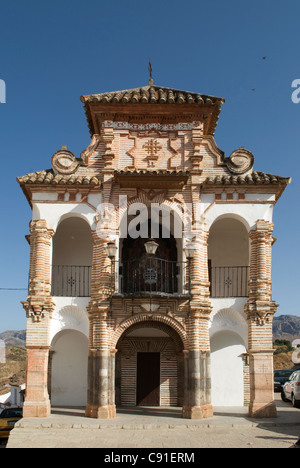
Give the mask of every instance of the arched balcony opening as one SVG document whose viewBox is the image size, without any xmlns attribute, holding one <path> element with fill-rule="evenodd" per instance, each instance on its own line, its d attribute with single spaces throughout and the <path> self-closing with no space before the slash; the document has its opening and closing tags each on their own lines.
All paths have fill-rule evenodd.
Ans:
<svg viewBox="0 0 300 468">
<path fill-rule="evenodd" d="M 233 217 L 222 217 L 213 224 L 210 230 L 208 244 L 209 272 L 211 288 L 211 298 L 232 297 L 248 297 L 249 265 L 249 238 L 247 229 L 241 220 Z"/>
<path fill-rule="evenodd" d="M 90 297 L 90 281 L 93 249 L 91 231 L 87 222 L 79 217 L 72 217 L 62 220 L 58 227 L 53 240 L 52 277 L 52 296 Z"/>
<path fill-rule="evenodd" d="M 141 235 L 139 237 L 133 236 L 129 228 L 127 237 L 120 240 L 120 256 L 119 260 L 120 264 L 119 272 L 121 293 L 125 295 L 158 295 L 165 296 L 182 293 L 182 275 L 183 271 L 182 252 L 182 239 L 175 238 L 173 229 L 166 230 L 162 222 L 154 226 L 148 218 L 140 228 Z M 152 237 L 154 231 L 155 235 L 154 240 L 156 244 L 154 253 L 147 252 L 147 243 Z"/>
</svg>

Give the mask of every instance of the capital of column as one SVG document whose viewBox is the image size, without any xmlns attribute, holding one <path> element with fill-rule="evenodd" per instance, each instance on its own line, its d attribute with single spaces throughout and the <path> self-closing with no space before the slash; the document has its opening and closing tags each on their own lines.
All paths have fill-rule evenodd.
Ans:
<svg viewBox="0 0 300 468">
<path fill-rule="evenodd" d="M 31 245 L 29 283 L 28 294 L 26 301 L 22 302 L 24 308 L 26 312 L 27 318 L 31 318 L 35 322 L 40 322 L 46 317 L 51 317 L 55 305 L 51 296 L 51 263 L 50 259 L 51 253 L 51 239 L 54 234 L 54 230 L 47 227 L 47 221 L 44 219 L 30 221 L 30 244 Z"/>
<path fill-rule="evenodd" d="M 28 296 L 26 300 L 21 302 L 26 313 L 26 318 L 31 318 L 33 322 L 40 322 L 47 317 L 47 318 L 51 318 L 53 312 L 55 308 L 55 304 L 51 296 L 46 297 Z"/>
<path fill-rule="evenodd" d="M 253 300 L 249 300 L 245 305 L 244 310 L 248 321 L 254 322 L 259 326 L 264 326 L 273 316 L 276 312 L 279 306 L 275 301 L 260 301 L 255 299 Z"/>
<path fill-rule="evenodd" d="M 40 237 L 44 237 L 48 239 L 52 238 L 55 232 L 53 229 L 47 227 L 47 221 L 44 219 L 40 219 L 38 220 L 32 220 L 29 225 L 31 235 L 36 234 L 40 236 Z"/>
<path fill-rule="evenodd" d="M 253 241 L 261 239 L 261 240 L 266 239 L 264 240 L 271 238 L 273 232 L 274 224 L 271 222 L 263 220 L 258 220 L 256 224 L 256 228 L 252 230 L 250 230 L 249 235 L 250 239 Z"/>
<path fill-rule="evenodd" d="M 99 296 L 99 297 L 91 299 L 88 305 L 87 309 L 90 316 L 107 319 L 106 318 L 109 312 L 109 305 L 110 307 L 108 295 L 103 294 L 103 298 Z"/>
</svg>

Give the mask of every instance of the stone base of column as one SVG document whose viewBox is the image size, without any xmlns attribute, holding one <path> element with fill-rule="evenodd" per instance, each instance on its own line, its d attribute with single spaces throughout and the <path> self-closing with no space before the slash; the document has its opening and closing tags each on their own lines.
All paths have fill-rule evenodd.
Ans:
<svg viewBox="0 0 300 468">
<path fill-rule="evenodd" d="M 213 407 L 210 403 L 206 405 L 198 406 L 183 406 L 182 411 L 182 417 L 186 419 L 202 419 L 209 418 L 213 416 Z"/>
<path fill-rule="evenodd" d="M 48 362 L 49 346 L 27 346 L 27 369 L 26 388 L 25 401 L 23 407 L 23 417 L 48 417 L 51 413 L 51 406 L 47 388 L 48 372 Z"/>
<path fill-rule="evenodd" d="M 277 416 L 277 409 L 275 403 L 276 402 L 266 403 L 261 403 L 263 402 L 256 403 L 254 402 L 249 404 L 249 417 L 256 418 L 276 418 Z"/>
<path fill-rule="evenodd" d="M 102 407 L 91 405 L 87 405 L 86 408 L 85 412 L 85 416 L 88 417 L 98 419 L 112 419 L 116 417 L 116 406 L 114 405 L 100 406 Z"/>
<path fill-rule="evenodd" d="M 23 406 L 23 416 L 24 418 L 31 417 L 35 417 L 39 418 L 48 417 L 51 415 L 51 408 L 50 401 L 40 401 L 42 402 L 34 401 L 28 401 L 30 402 L 25 402 Z"/>
<path fill-rule="evenodd" d="M 277 417 L 277 411 L 274 399 L 274 382 L 273 359 L 273 350 L 249 350 L 250 364 L 250 393 L 249 416 L 255 418 L 273 418 Z"/>
</svg>

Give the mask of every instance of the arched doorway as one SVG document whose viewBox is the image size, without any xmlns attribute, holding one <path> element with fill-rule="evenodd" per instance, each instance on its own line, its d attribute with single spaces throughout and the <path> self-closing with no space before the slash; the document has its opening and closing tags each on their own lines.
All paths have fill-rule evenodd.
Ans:
<svg viewBox="0 0 300 468">
<path fill-rule="evenodd" d="M 51 350 L 51 376 L 50 397 L 52 406 L 64 406 L 68 407 L 77 406 L 85 406 L 87 399 L 88 342 L 87 336 L 80 332 L 75 330 L 67 329 L 60 332 L 53 338 Z"/>
<path fill-rule="evenodd" d="M 123 407 L 146 406 L 161 406 L 166 407 L 183 406 L 184 379 L 183 343 L 176 331 L 164 323 L 148 320 L 141 323 L 133 324 L 123 333 L 117 343 L 116 368 L 116 404 Z"/>
</svg>

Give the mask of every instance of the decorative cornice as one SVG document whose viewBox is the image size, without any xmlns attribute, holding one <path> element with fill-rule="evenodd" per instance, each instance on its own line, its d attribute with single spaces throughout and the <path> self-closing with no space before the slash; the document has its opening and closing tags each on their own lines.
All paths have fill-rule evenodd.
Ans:
<svg viewBox="0 0 300 468">
<path fill-rule="evenodd" d="M 200 120 L 205 121 L 205 134 L 214 134 L 214 133 L 221 107 L 221 105 L 226 101 L 222 98 L 186 91 L 156 86 L 152 84 L 144 87 L 82 96 L 80 98 L 83 103 L 91 135 L 99 133 L 103 120 L 116 120 L 118 116 L 126 114 L 128 122 L 128 116 L 132 110 L 135 116 L 139 115 L 144 116 L 152 109 L 151 113 L 156 114 L 162 122 L 170 113 L 169 109 L 172 105 L 172 120 L 176 114 L 181 115 L 180 120 L 185 122 L 184 115 L 198 115 L 200 110 L 202 115 Z M 97 123 L 97 116 L 101 115 L 101 121 Z"/>
<path fill-rule="evenodd" d="M 148 188 L 152 189 L 156 188 L 167 189 L 172 188 L 181 189 L 187 182 L 189 177 L 189 173 L 184 171 L 172 171 L 164 170 L 158 171 L 152 170 L 150 171 L 143 170 L 139 171 L 115 171 L 114 173 L 116 182 L 123 188 Z"/>
</svg>

